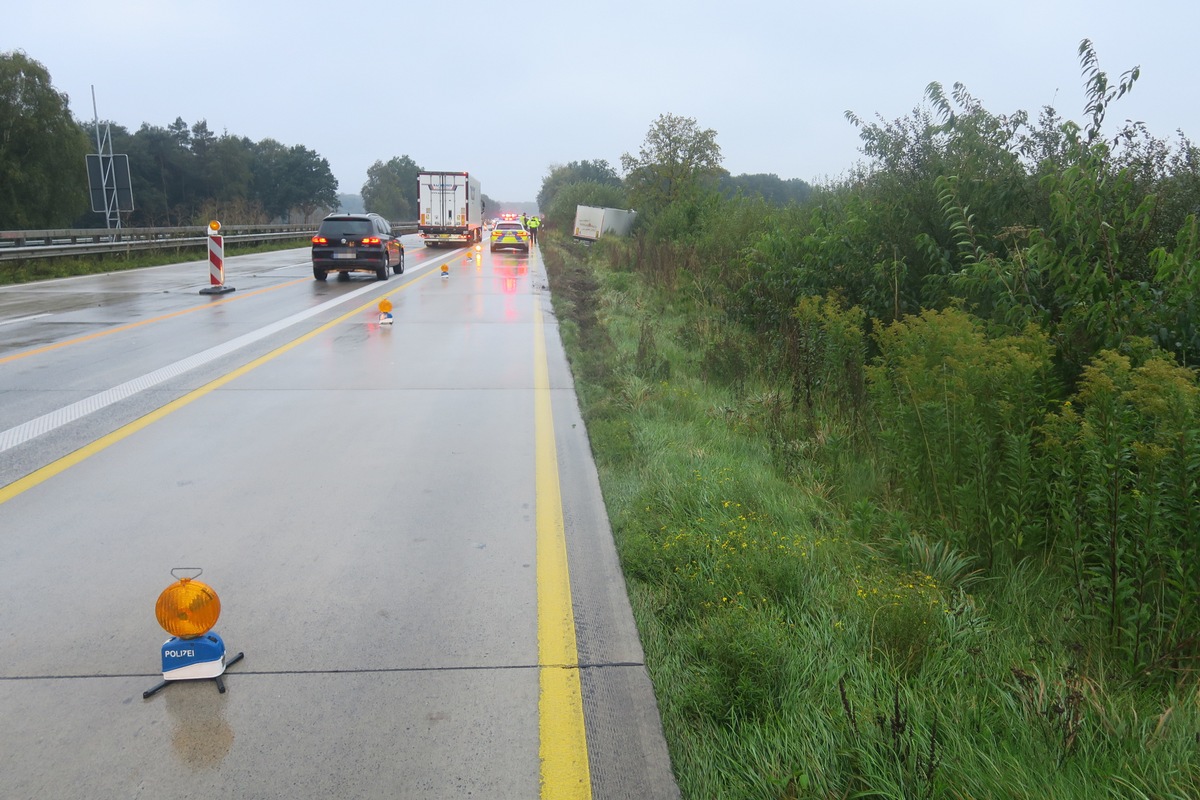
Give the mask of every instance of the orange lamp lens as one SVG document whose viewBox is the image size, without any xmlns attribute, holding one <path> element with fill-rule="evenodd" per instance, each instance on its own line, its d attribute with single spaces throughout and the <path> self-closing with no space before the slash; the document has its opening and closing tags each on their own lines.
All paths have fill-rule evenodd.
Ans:
<svg viewBox="0 0 1200 800">
<path fill-rule="evenodd" d="M 170 634 L 182 638 L 190 638 L 200 636 L 209 631 L 216 623 L 220 613 L 220 602 L 216 593 L 207 584 L 188 578 L 184 578 L 165 589 L 160 595 L 156 604 L 156 616 L 160 625 Z"/>
</svg>

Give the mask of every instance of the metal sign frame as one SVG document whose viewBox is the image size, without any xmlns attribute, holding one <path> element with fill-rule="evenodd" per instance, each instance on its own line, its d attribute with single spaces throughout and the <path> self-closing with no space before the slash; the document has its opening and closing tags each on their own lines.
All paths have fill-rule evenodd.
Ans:
<svg viewBox="0 0 1200 800">
<path fill-rule="evenodd" d="M 106 214 L 109 219 L 117 221 L 116 227 L 120 227 L 118 212 L 126 212 L 134 210 L 128 154 L 87 154 L 86 158 L 92 211 Z"/>
<path fill-rule="evenodd" d="M 94 85 L 92 92 L 97 153 L 85 155 L 92 211 L 105 214 L 106 229 L 121 229 L 120 213 L 134 210 L 128 154 L 113 155 L 110 128 L 106 123 L 102 137 L 96 104 Z"/>
</svg>

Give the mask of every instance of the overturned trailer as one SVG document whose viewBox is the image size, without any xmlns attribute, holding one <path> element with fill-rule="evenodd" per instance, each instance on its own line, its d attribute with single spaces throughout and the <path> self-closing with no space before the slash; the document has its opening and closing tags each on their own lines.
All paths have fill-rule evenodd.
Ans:
<svg viewBox="0 0 1200 800">
<path fill-rule="evenodd" d="M 632 228 L 636 217 L 636 211 L 578 205 L 573 231 L 573 237 L 578 240 L 593 242 L 603 235 L 608 234 L 619 236 L 627 235 Z"/>
</svg>

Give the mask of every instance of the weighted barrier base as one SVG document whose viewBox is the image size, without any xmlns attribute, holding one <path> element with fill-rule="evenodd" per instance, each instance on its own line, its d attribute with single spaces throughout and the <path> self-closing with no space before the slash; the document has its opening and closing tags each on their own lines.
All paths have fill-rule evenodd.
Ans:
<svg viewBox="0 0 1200 800">
<path fill-rule="evenodd" d="M 143 692 L 143 699 L 147 699 L 166 687 L 168 684 L 180 681 L 164 680 L 150 689 Z M 223 681 L 223 674 L 208 679 L 214 681 L 218 689 L 219 693 L 223 694 L 227 691 Z M 244 652 L 239 652 L 225 663 L 226 668 L 232 666 L 244 658 Z"/>
<path fill-rule="evenodd" d="M 222 294 L 236 291 L 235 287 L 222 285 L 220 286 L 210 286 L 203 289 L 199 290 L 199 294 L 206 295 L 211 295 Z"/>
</svg>

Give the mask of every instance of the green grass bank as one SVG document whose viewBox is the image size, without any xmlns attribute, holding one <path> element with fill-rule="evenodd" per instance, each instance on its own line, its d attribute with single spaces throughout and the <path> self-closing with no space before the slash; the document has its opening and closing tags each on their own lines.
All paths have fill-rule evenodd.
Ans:
<svg viewBox="0 0 1200 800">
<path fill-rule="evenodd" d="M 1200 702 L 1194 672 L 1131 676 L 1096 646 L 1095 621 L 1080 614 L 1074 586 L 1048 558 L 1023 557 L 1006 563 L 941 538 L 938 527 L 890 500 L 880 466 L 849 420 L 830 414 L 815 417 L 743 365 L 755 359 L 755 342 L 735 332 L 690 292 L 655 285 L 623 262 L 628 250 L 599 246 L 587 250 L 548 236 L 542 250 L 618 547 L 681 791 L 688 799 L 885 798 L 1192 798 L 1200 796 Z"/>
</svg>

